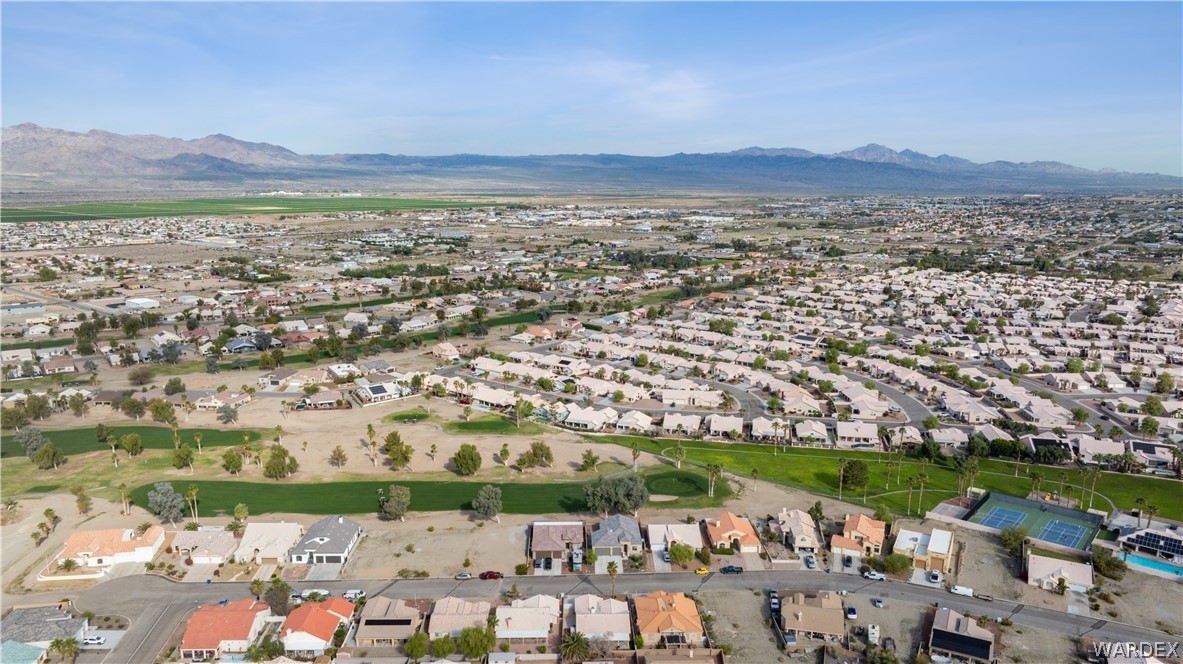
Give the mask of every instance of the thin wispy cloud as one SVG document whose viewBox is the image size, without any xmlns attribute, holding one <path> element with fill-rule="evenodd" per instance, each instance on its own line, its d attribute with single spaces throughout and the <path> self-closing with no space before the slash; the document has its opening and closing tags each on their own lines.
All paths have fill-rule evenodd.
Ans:
<svg viewBox="0 0 1183 664">
<path fill-rule="evenodd" d="M 4 122 L 194 137 L 220 132 L 312 153 L 387 152 L 403 154 L 609 152 L 640 154 L 726 150 L 753 145 L 836 151 L 872 142 L 975 159 L 1057 160 L 1088 167 L 1180 174 L 1183 169 L 1182 6 L 1178 3 L 571 3 L 6 3 L 0 33 Z"/>
</svg>

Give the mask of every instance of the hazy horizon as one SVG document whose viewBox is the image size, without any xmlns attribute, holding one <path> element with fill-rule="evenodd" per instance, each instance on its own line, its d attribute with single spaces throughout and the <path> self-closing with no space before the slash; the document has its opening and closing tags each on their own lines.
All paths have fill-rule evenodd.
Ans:
<svg viewBox="0 0 1183 664">
<path fill-rule="evenodd" d="M 686 152 L 726 152 L 751 146 L 835 153 L 872 143 L 975 161 L 1058 161 L 1086 168 L 1183 175 L 1183 39 L 1180 3 L 761 3 L 751 4 L 253 3 L 3 3 L 3 114 L 6 127 L 25 122 L 74 131 L 102 130 L 193 139 L 219 133 L 311 154 L 387 152 L 406 155 L 611 153 L 652 156 Z"/>
</svg>

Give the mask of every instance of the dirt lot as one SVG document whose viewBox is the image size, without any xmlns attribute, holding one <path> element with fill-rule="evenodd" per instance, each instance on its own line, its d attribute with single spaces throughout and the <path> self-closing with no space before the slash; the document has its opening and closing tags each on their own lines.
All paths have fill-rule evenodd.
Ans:
<svg viewBox="0 0 1183 664">
<path fill-rule="evenodd" d="M 758 662 L 787 661 L 783 652 L 777 646 L 776 639 L 770 626 L 763 593 L 732 592 L 701 593 L 697 596 L 703 603 L 702 610 L 704 615 L 715 615 L 712 630 L 715 648 L 731 648 L 730 660 L 737 662 Z"/>
</svg>

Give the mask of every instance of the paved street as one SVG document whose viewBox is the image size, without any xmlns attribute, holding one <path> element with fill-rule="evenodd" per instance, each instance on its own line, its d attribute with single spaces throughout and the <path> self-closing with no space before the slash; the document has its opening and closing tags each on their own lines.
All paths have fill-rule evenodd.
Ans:
<svg viewBox="0 0 1183 664">
<path fill-rule="evenodd" d="M 741 575 L 710 574 L 702 577 L 689 573 L 620 575 L 616 582 L 617 593 L 645 593 L 661 589 L 689 592 L 730 590 L 747 594 L 774 586 L 783 590 L 842 590 L 921 604 L 938 603 L 956 610 L 999 617 L 1009 616 L 1016 624 L 1072 635 L 1111 641 L 1151 641 L 1169 638 L 1163 633 L 1150 629 L 1001 600 L 990 602 L 896 581 L 877 582 L 850 575 L 825 574 L 814 571 L 747 571 Z M 156 576 L 137 576 L 115 579 L 75 595 L 78 609 L 123 615 L 132 620 L 131 628 L 106 661 L 132 664 L 150 662 L 182 619 L 200 603 L 249 597 L 249 587 L 247 583 L 177 584 Z M 412 598 L 453 596 L 462 597 L 488 597 L 508 592 L 515 583 L 522 594 L 610 593 L 611 583 L 607 576 L 564 576 L 558 577 L 513 577 L 496 581 L 457 581 L 445 578 L 414 580 L 356 580 L 322 581 L 314 584 L 338 595 L 348 589 L 361 588 L 369 593 Z M 55 601 L 63 594 L 59 592 L 18 598 L 20 602 Z M 310 588 L 313 584 L 295 583 L 296 590 Z"/>
</svg>

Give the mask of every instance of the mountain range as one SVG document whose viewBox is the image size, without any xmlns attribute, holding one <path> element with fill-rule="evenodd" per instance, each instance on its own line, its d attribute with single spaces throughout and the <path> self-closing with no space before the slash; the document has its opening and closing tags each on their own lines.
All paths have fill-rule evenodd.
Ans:
<svg viewBox="0 0 1183 664">
<path fill-rule="evenodd" d="M 517 193 L 732 193 L 758 194 L 847 193 L 954 194 L 1055 193 L 1178 193 L 1183 191 L 1183 177 L 1090 170 L 1052 161 L 978 163 L 945 154 L 934 157 L 907 149 L 900 151 L 876 144 L 828 155 L 797 148 L 748 148 L 722 153 L 684 153 L 655 157 L 614 154 L 574 154 L 511 156 L 472 155 L 418 156 L 379 154 L 302 155 L 275 144 L 247 142 L 221 134 L 190 140 L 149 135 L 122 135 L 100 130 L 78 133 L 26 123 L 3 128 L 0 165 L 4 194 L 14 198 L 51 193 L 96 195 L 154 191 L 241 191 L 245 189 L 354 187 L 413 192 L 437 191 Z"/>
</svg>

